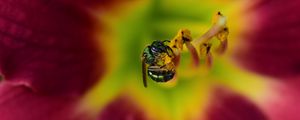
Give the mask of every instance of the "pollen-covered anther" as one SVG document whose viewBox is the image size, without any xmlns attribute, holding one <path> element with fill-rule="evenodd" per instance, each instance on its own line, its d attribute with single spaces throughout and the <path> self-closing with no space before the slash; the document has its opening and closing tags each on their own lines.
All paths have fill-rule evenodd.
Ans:
<svg viewBox="0 0 300 120">
<path fill-rule="evenodd" d="M 228 38 L 229 31 L 227 27 L 226 27 L 216 35 L 217 39 L 220 41 L 220 45 L 218 46 L 217 51 L 218 54 L 222 54 L 226 51 L 228 43 L 227 37 Z"/>
<path fill-rule="evenodd" d="M 218 54 L 222 54 L 226 51 L 228 44 L 228 37 L 229 31 L 227 25 L 226 26 L 227 21 L 226 17 L 220 12 L 218 12 L 213 16 L 212 21 L 212 27 L 204 34 L 199 38 L 192 42 L 194 45 L 200 48 L 199 50 L 200 56 L 205 58 L 205 62 L 209 68 L 210 66 L 211 68 L 213 59 L 211 51 L 212 45 L 213 47 L 211 40 L 212 42 L 212 38 L 216 37 L 220 42 L 219 46 L 217 47 L 216 52 Z"/>
<path fill-rule="evenodd" d="M 211 48 L 212 44 L 210 43 L 202 43 L 200 46 L 200 54 L 201 58 L 205 58 L 205 63 L 209 69 L 210 68 L 211 68 L 213 61 L 212 53 L 211 52 Z"/>
<path fill-rule="evenodd" d="M 224 31 L 225 27 L 228 31 L 228 27 L 226 25 L 227 21 L 226 17 L 221 14 L 217 13 L 212 17 L 212 25 L 210 29 L 199 38 L 194 41 L 193 40 L 193 44 L 196 46 L 198 46 L 202 43 L 206 43 L 210 41 L 211 41 L 211 39 L 221 32 Z"/>
</svg>

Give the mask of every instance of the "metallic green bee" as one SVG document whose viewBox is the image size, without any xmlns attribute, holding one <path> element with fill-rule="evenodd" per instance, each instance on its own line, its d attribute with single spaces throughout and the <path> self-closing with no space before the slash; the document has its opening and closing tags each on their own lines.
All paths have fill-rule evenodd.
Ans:
<svg viewBox="0 0 300 120">
<path fill-rule="evenodd" d="M 143 65 L 143 78 L 144 86 L 147 87 L 146 78 L 146 74 L 153 80 L 157 82 L 166 82 L 173 78 L 175 74 L 175 64 L 171 61 L 170 60 L 175 57 L 171 48 L 167 45 L 165 44 L 170 41 L 162 41 L 156 40 L 158 41 L 155 41 L 150 45 L 145 48 L 143 52 L 142 59 Z M 147 74 L 146 72 L 147 70 Z"/>
<path fill-rule="evenodd" d="M 195 59 L 196 63 L 194 64 L 198 64 L 198 58 L 196 50 L 190 43 L 191 39 L 190 35 L 190 31 L 186 29 L 183 29 L 178 32 L 177 36 L 170 41 L 169 40 L 161 41 L 157 40 L 155 41 L 150 45 L 146 46 L 146 47 L 143 52 L 142 57 L 142 62 L 143 80 L 144 86 L 147 87 L 147 75 L 153 80 L 157 82 L 167 82 L 173 78 L 175 76 L 176 72 L 176 66 L 178 65 L 180 57 L 180 52 L 181 52 L 183 48 L 183 44 L 186 44 L 187 48 L 195 54 L 192 54 Z"/>
</svg>

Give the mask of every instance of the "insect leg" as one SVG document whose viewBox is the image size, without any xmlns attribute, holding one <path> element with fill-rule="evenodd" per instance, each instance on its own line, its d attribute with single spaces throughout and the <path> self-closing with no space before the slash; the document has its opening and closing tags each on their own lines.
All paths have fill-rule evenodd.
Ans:
<svg viewBox="0 0 300 120">
<path fill-rule="evenodd" d="M 142 57 L 142 69 L 143 83 L 144 87 L 147 88 L 147 81 L 146 70 L 146 66 L 145 59 L 146 58 Z"/>
</svg>

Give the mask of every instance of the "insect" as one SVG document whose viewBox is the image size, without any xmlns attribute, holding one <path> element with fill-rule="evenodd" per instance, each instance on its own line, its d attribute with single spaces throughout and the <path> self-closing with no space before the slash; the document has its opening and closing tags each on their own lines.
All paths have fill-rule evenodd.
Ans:
<svg viewBox="0 0 300 120">
<path fill-rule="evenodd" d="M 167 82 L 173 79 L 176 74 L 176 68 L 180 61 L 180 55 L 183 50 L 184 44 L 188 50 L 191 54 L 192 60 L 194 66 L 199 66 L 199 58 L 198 53 L 194 46 L 197 46 L 201 57 L 205 58 L 206 64 L 210 69 L 212 62 L 212 55 L 211 51 L 212 45 L 212 38 L 215 37 L 220 41 L 219 47 L 217 49 L 217 54 L 223 54 L 227 47 L 227 38 L 229 33 L 228 28 L 226 25 L 226 17 L 219 12 L 213 17 L 212 24 L 213 24 L 211 28 L 199 38 L 192 42 L 191 32 L 187 29 L 183 29 L 179 30 L 177 34 L 173 39 L 169 40 L 160 41 L 160 40 L 153 41 L 151 45 L 146 46 L 142 54 L 142 67 L 143 81 L 144 87 L 147 87 L 147 75 L 153 80 L 157 82 Z"/>
<path fill-rule="evenodd" d="M 179 64 L 180 54 L 183 48 L 184 43 L 191 52 L 194 59 L 195 57 L 195 64 L 197 65 L 199 60 L 198 59 L 198 55 L 195 48 L 194 48 L 192 44 L 190 44 L 191 40 L 190 31 L 186 29 L 181 29 L 175 37 L 171 40 L 167 40 L 161 41 L 159 40 L 153 41 L 151 45 L 146 46 L 142 54 L 142 64 L 143 82 L 145 87 L 147 87 L 147 75 L 153 80 L 157 82 L 166 82 L 170 80 L 175 76 L 176 72 L 176 66 Z"/>
<path fill-rule="evenodd" d="M 170 41 L 162 41 L 156 40 L 150 45 L 145 48 L 143 54 L 143 74 L 146 74 L 145 68 L 147 63 L 149 65 L 147 69 L 147 73 L 150 77 L 153 80 L 157 82 L 166 82 L 173 78 L 175 74 L 175 65 L 171 60 L 175 57 L 172 49 L 165 43 Z"/>
</svg>

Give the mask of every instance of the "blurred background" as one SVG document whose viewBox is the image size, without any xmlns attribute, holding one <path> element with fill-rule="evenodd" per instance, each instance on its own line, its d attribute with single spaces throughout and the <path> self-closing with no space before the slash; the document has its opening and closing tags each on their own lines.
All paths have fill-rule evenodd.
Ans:
<svg viewBox="0 0 300 120">
<path fill-rule="evenodd" d="M 299 92 L 300 78 L 300 60 L 299 53 L 300 49 L 299 34 L 300 29 L 299 0 L 154 0 L 22 0 L 0 0 L 0 7 L 0 116 L 0 120 L 300 120 L 300 96 Z M 168 40 L 173 38 L 179 29 L 189 29 L 194 40 L 198 38 L 211 28 L 212 17 L 219 11 L 227 18 L 227 25 L 229 30 L 228 43 L 228 48 L 223 55 L 216 55 L 215 50 L 220 43 L 216 38 L 212 39 L 212 49 L 213 63 L 211 68 L 206 67 L 204 58 L 201 58 L 199 67 L 192 67 L 191 62 L 191 55 L 186 51 L 182 52 L 175 79 L 166 83 L 156 83 L 148 77 L 148 88 L 143 87 L 141 56 L 144 48 L 155 40 Z"/>
</svg>

